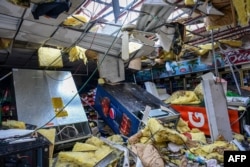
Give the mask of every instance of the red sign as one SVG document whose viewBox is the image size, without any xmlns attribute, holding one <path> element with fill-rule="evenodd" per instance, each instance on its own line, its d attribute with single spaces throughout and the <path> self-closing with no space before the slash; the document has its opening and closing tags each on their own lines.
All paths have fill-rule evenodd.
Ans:
<svg viewBox="0 0 250 167">
<path fill-rule="evenodd" d="M 210 132 L 208 120 L 205 107 L 190 106 L 180 105 L 171 105 L 171 107 L 180 113 L 182 119 L 188 122 L 188 126 L 191 128 L 197 128 L 203 132 L 206 134 L 204 135 L 210 135 Z M 238 133 L 240 133 L 240 124 L 238 120 L 239 118 L 239 112 L 236 110 L 228 110 L 229 116 L 229 120 L 231 124 L 232 131 Z"/>
<path fill-rule="evenodd" d="M 224 54 L 224 59 L 225 64 L 229 64 L 228 60 L 233 64 L 237 64 L 248 63 L 250 62 L 250 49 L 246 50 L 240 49 L 235 49 L 230 51 L 226 51 L 222 54 Z M 226 55 L 227 55 L 228 59 L 225 56 Z"/>
</svg>

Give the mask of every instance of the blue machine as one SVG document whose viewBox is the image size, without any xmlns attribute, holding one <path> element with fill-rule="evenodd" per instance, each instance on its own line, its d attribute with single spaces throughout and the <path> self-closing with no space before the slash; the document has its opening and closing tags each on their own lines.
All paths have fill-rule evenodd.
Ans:
<svg viewBox="0 0 250 167">
<path fill-rule="evenodd" d="M 163 102 L 136 84 L 132 83 L 121 83 L 112 85 L 108 84 L 98 85 L 96 90 L 95 103 L 94 107 L 98 114 L 111 129 L 117 134 L 121 134 L 128 137 L 138 132 L 138 130 L 140 127 L 146 106 L 149 106 L 151 109 L 149 113 L 148 117 L 154 117 L 158 119 L 167 124 L 171 124 L 175 128 L 180 117 L 179 113 Z M 168 110 L 162 110 L 160 106 L 164 106 Z"/>
</svg>

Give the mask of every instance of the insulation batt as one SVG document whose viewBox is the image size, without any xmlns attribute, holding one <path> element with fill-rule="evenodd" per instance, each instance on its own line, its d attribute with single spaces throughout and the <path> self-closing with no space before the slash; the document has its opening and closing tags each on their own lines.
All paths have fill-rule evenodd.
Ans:
<svg viewBox="0 0 250 167">
<path fill-rule="evenodd" d="M 58 166 L 62 166 L 66 164 L 72 166 L 91 167 L 95 166 L 98 162 L 104 158 L 114 150 L 113 148 L 106 144 L 100 139 L 94 136 L 93 136 L 89 138 L 83 143 L 77 142 L 73 147 L 72 151 L 63 151 L 59 152 L 58 157 L 58 159 L 56 163 L 56 167 Z"/>
<path fill-rule="evenodd" d="M 2 125 L 10 128 L 25 129 L 26 129 L 26 127 L 25 123 L 21 121 L 11 120 L 6 120 L 8 121 L 4 121 L 3 120 Z"/>
<path fill-rule="evenodd" d="M 80 15 L 75 15 L 68 17 L 63 23 L 63 25 L 70 26 L 78 26 L 82 25 L 87 22 L 88 22 L 88 20 L 86 16 Z"/>
<path fill-rule="evenodd" d="M 145 128 L 142 132 L 144 137 L 147 137 L 151 138 L 151 136 L 156 143 L 160 143 L 168 141 L 170 141 L 176 144 L 180 144 L 179 145 L 183 144 L 187 141 L 187 137 L 182 134 L 178 133 L 176 130 L 165 127 L 161 124 L 160 123 L 157 119 L 153 118 L 150 118 L 147 123 L 147 127 L 149 128 Z M 146 135 L 150 134 L 149 135 L 149 136 Z"/>
<path fill-rule="evenodd" d="M 248 0 L 232 0 L 233 2 L 233 4 L 236 10 L 236 12 L 238 16 L 238 20 L 240 24 L 240 25 L 244 26 L 248 25 L 248 20 L 249 20 L 247 12 L 247 1 L 250 1 Z M 249 5 L 249 2 L 248 3 Z"/>
</svg>

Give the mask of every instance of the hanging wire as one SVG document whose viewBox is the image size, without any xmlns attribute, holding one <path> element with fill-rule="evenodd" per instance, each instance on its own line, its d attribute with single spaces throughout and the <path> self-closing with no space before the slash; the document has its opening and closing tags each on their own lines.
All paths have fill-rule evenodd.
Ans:
<svg viewBox="0 0 250 167">
<path fill-rule="evenodd" d="M 49 120 L 41 126 L 37 128 L 31 133 L 26 134 L 26 135 L 19 136 L 15 139 L 17 140 L 21 138 L 29 136 L 33 134 L 38 131 L 38 130 L 43 128 L 47 126 L 46 125 L 55 119 L 61 112 L 65 110 L 65 109 L 74 99 L 75 98 L 79 95 L 79 92 L 81 92 L 89 82 L 98 70 L 105 58 L 108 54 L 108 53 L 113 46 L 118 37 L 118 36 L 120 33 L 122 28 L 120 28 L 120 30 L 116 35 L 113 40 L 110 46 L 105 53 L 103 57 L 100 61 L 101 62 L 97 64 L 97 66 L 90 76 L 80 88 L 70 100 L 54 115 L 56 116 L 54 116 Z M 129 12 L 129 10 L 127 13 L 127 17 Z M 126 19 L 125 19 L 123 23 L 124 24 Z M 135 3 L 135 0 L 134 1 Z"/>
<path fill-rule="evenodd" d="M 74 43 L 70 45 L 71 46 L 61 51 L 61 55 L 60 55 L 53 60 L 49 65 L 50 66 L 48 66 L 44 69 L 44 73 L 49 77 L 54 80 L 59 81 L 63 81 L 72 77 L 73 76 L 71 76 L 67 78 L 61 79 L 57 79 L 53 77 L 45 71 L 51 66 L 51 65 L 57 61 L 63 56 L 68 55 L 67 53 L 68 53 L 70 49 L 71 49 L 80 42 L 81 42 L 81 41 L 87 34 L 87 32 L 88 28 L 87 28 L 91 23 L 91 19 L 88 23 L 87 21 L 86 27 L 83 32 L 82 32 L 80 36 Z M 89 10 L 86 8 L 80 8 L 83 9 L 89 12 L 92 19 L 93 16 L 93 13 Z M 83 21 L 78 19 L 76 19 L 81 22 Z"/>
</svg>

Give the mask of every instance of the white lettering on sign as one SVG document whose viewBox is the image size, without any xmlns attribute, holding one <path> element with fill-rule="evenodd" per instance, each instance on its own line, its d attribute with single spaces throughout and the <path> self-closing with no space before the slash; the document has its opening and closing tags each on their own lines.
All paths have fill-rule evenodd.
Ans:
<svg viewBox="0 0 250 167">
<path fill-rule="evenodd" d="M 234 64 L 248 62 L 250 61 L 250 51 L 248 50 L 232 50 L 234 51 L 230 51 L 225 53 L 232 64 Z M 224 62 L 227 64 L 229 64 L 229 63 L 226 57 L 225 56 Z"/>
<path fill-rule="evenodd" d="M 196 127 L 200 127 L 204 126 L 205 122 L 205 119 L 203 114 L 198 112 L 188 112 L 188 118 L 191 124 Z"/>
<path fill-rule="evenodd" d="M 245 160 L 246 160 L 246 155 L 230 155 L 228 159 L 228 162 L 238 162 L 239 159 L 241 163 L 242 162 Z"/>
</svg>

